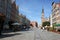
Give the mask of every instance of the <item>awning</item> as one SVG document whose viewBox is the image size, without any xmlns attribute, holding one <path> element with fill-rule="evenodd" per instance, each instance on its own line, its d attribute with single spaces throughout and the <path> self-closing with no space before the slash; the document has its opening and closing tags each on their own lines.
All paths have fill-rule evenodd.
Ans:
<svg viewBox="0 0 60 40">
<path fill-rule="evenodd" d="M 60 26 L 60 24 L 55 24 L 55 26 Z"/>
<path fill-rule="evenodd" d="M 10 25 L 22 25 L 19 23 L 13 23 Z"/>
</svg>

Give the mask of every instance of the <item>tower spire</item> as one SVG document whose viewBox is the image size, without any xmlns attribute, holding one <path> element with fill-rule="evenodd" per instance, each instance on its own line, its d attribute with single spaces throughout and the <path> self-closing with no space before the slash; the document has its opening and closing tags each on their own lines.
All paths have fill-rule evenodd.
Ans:
<svg viewBox="0 0 60 40">
<path fill-rule="evenodd" d="M 44 8 L 42 6 L 42 17 L 44 17 Z"/>
<path fill-rule="evenodd" d="M 42 24 L 45 20 L 44 13 L 44 8 L 42 6 L 42 14 L 41 18 Z"/>
</svg>

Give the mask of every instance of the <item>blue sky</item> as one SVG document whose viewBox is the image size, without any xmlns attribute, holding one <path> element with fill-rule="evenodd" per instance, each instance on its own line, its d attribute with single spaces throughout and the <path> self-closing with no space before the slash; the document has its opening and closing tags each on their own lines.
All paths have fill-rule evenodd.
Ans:
<svg viewBox="0 0 60 40">
<path fill-rule="evenodd" d="M 52 13 L 51 9 L 52 11 L 52 5 L 51 5 L 53 1 L 58 2 L 60 1 L 58 0 L 16 0 L 16 3 L 19 7 L 19 12 L 24 15 L 31 21 L 37 21 L 40 25 L 41 23 L 41 18 L 42 6 L 44 8 L 45 16 L 46 17 L 50 17 L 48 16 Z"/>
</svg>

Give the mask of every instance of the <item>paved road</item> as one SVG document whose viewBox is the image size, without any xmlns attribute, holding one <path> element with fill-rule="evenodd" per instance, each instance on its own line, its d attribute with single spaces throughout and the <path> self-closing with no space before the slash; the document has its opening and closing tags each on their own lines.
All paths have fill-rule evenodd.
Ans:
<svg viewBox="0 0 60 40">
<path fill-rule="evenodd" d="M 60 34 L 55 33 L 46 31 L 47 30 L 43 30 L 36 28 L 35 29 L 35 40 L 60 40 Z"/>
<path fill-rule="evenodd" d="M 8 33 L 4 33 L 4 34 L 1 38 L 0 36 L 0 40 L 60 40 L 60 34 L 52 33 L 54 32 L 49 32 L 45 30 L 43 31 L 37 28 L 32 28 L 32 30 L 28 31 L 24 31 L 16 32 Z"/>
<path fill-rule="evenodd" d="M 6 32 L 2 38 L 0 38 L 0 40 L 34 40 L 34 32 L 32 31 L 20 31 L 22 32 L 17 32 L 7 33 L 6 35 Z M 4 36 L 5 36 L 5 37 L 4 38 Z"/>
</svg>

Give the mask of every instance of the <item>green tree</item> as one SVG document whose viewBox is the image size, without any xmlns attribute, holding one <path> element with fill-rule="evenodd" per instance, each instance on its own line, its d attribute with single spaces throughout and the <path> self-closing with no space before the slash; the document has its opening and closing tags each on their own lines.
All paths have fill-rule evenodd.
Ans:
<svg viewBox="0 0 60 40">
<path fill-rule="evenodd" d="M 50 22 L 49 21 L 45 21 L 45 23 L 44 21 L 42 25 L 43 27 L 47 25 L 48 26 L 50 26 Z"/>
</svg>

